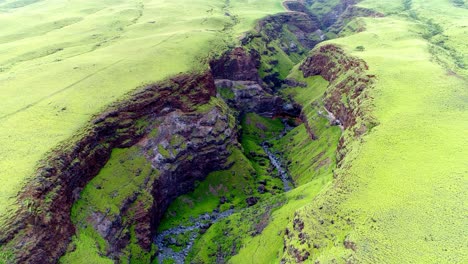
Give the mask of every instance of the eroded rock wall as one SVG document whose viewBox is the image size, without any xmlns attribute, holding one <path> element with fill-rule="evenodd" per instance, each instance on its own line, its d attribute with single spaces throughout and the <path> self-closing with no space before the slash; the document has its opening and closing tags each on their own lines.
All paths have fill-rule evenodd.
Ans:
<svg viewBox="0 0 468 264">
<path fill-rule="evenodd" d="M 372 86 L 375 76 L 367 74 L 368 66 L 366 62 L 361 59 L 349 55 L 341 48 L 335 45 L 328 44 L 320 47 L 313 52 L 303 63 L 300 68 L 305 77 L 320 75 L 325 79 L 330 82 L 329 88 L 325 94 L 325 104 L 326 110 L 330 112 L 337 118 L 336 122 L 343 125 L 344 129 L 349 129 L 359 136 L 366 132 L 369 126 L 372 126 L 372 122 L 373 118 L 367 115 L 369 105 L 366 105 L 366 99 L 369 95 L 367 87 Z"/>
<path fill-rule="evenodd" d="M 15 218 L 11 219 L 7 229 L 0 232 L 0 243 L 14 250 L 17 263 L 55 263 L 64 252 L 75 230 L 70 218 L 70 208 L 79 196 L 80 190 L 95 176 L 108 160 L 112 149 L 131 146 L 137 143 L 149 131 L 136 127 L 135 122 L 142 118 L 155 118 L 172 112 L 183 113 L 195 112 L 198 106 L 208 103 L 216 93 L 213 76 L 208 72 L 203 74 L 178 76 L 167 81 L 147 87 L 135 93 L 125 100 L 110 107 L 108 111 L 95 118 L 91 123 L 74 142 L 67 142 L 53 151 L 48 157 L 42 161 L 35 176 L 20 195 L 19 200 L 21 207 Z M 222 151 L 210 145 L 211 150 L 201 151 L 199 158 L 195 160 L 194 164 L 189 164 L 175 168 L 170 177 L 176 178 L 178 172 L 192 171 L 198 177 L 216 165 L 210 165 L 206 167 L 196 166 L 197 161 L 204 160 L 211 156 L 215 157 L 214 162 L 221 161 L 227 150 Z M 158 221 L 151 217 L 151 224 L 156 225 Z M 197 145 L 191 146 L 198 152 Z M 186 170 L 192 166 L 196 169 Z M 168 183 L 174 183 L 174 178 Z M 203 119 L 196 115 L 196 119 Z M 159 182 L 165 182 L 163 178 Z M 184 176 L 190 178 L 192 175 Z"/>
</svg>

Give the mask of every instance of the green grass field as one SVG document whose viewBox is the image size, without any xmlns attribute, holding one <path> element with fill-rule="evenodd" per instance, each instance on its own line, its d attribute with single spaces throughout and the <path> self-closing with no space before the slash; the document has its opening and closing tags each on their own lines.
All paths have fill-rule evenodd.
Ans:
<svg viewBox="0 0 468 264">
<path fill-rule="evenodd" d="M 35 1 L 17 0 L 0 2 L 0 146 L 0 210 L 2 217 L 11 214 L 15 207 L 15 196 L 34 171 L 37 161 L 60 142 L 65 140 L 85 125 L 88 120 L 109 104 L 139 86 L 163 79 L 168 76 L 206 67 L 205 60 L 209 54 L 220 52 L 225 46 L 236 42 L 241 33 L 253 28 L 254 21 L 266 15 L 284 10 L 279 0 L 236 0 L 226 1 L 204 0 L 187 1 L 183 0 L 171 1 L 152 0 L 138 1 L 127 0 L 109 1 L 67 1 L 55 0 Z"/>
<path fill-rule="evenodd" d="M 330 41 L 343 47 L 351 54 L 365 60 L 369 65 L 369 73 L 378 76 L 372 92 L 374 113 L 379 123 L 362 141 L 354 141 L 338 174 L 340 179 L 313 203 L 297 212 L 305 222 L 306 232 L 318 234 L 314 242 L 328 245 L 316 251 L 310 261 L 330 262 L 334 259 L 343 261 L 354 255 L 355 260 L 366 263 L 464 263 L 468 261 L 466 246 L 467 229 L 466 208 L 468 177 L 468 141 L 467 80 L 466 69 L 455 66 L 457 60 L 466 62 L 468 49 L 466 43 L 467 10 L 455 7 L 448 1 L 413 1 L 413 6 L 419 15 L 419 20 L 407 16 L 401 5 L 392 6 L 393 1 L 363 1 L 360 5 L 378 10 L 388 14 L 387 18 L 362 18 L 366 28 L 364 32 Z M 447 37 L 446 48 L 433 47 L 434 41 L 425 37 L 428 26 L 425 19 L 431 19 L 442 27 L 443 35 Z M 345 226 L 346 217 L 350 217 L 353 224 L 347 229 L 328 228 L 325 233 L 328 238 L 317 229 L 317 219 L 333 219 L 337 216 L 344 216 L 335 226 Z M 356 253 L 344 248 L 343 242 L 344 237 L 357 245 Z M 356 51 L 357 46 L 365 46 L 365 51 Z M 316 209 L 333 207 L 325 212 Z M 461 60 L 452 54 L 462 54 Z"/>
</svg>

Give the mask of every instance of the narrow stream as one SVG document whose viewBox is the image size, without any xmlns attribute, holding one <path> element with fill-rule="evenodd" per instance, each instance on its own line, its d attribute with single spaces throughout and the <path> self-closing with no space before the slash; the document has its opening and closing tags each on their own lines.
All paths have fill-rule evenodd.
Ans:
<svg viewBox="0 0 468 264">
<path fill-rule="evenodd" d="M 272 153 L 269 148 L 267 143 L 263 143 L 262 146 L 270 161 L 272 165 L 276 168 L 281 179 L 283 183 L 283 188 L 286 193 L 292 189 L 292 183 L 289 176 L 287 172 L 283 167 L 280 161 L 275 154 Z"/>
<path fill-rule="evenodd" d="M 280 159 L 271 151 L 269 147 L 271 145 L 267 142 L 263 142 L 262 147 L 266 154 L 267 154 L 270 161 L 273 166 L 277 169 L 278 173 L 278 175 L 281 179 L 283 183 L 283 188 L 285 192 L 287 192 L 291 190 L 294 186 L 291 180 L 287 171 L 283 166 Z M 287 133 L 293 129 L 293 127 L 289 125 L 287 121 L 284 118 L 282 121 L 284 125 L 284 129 L 281 134 L 276 138 L 278 139 L 284 137 Z"/>
<path fill-rule="evenodd" d="M 171 259 L 178 264 L 183 264 L 187 256 L 192 248 L 195 241 L 200 235 L 201 231 L 207 229 L 216 222 L 233 214 L 234 210 L 231 209 L 220 213 L 216 211 L 204 214 L 192 220 L 192 225 L 188 226 L 178 226 L 161 232 L 153 239 L 158 248 L 158 263 L 163 263 L 164 260 Z M 278 175 L 281 179 L 283 183 L 283 188 L 285 192 L 290 191 L 294 186 L 290 179 L 286 169 L 284 169 L 280 159 L 270 149 L 270 144 L 264 141 L 261 145 L 268 157 L 271 163 L 278 170 Z M 283 123 L 285 127 L 281 134 L 276 138 L 279 139 L 285 136 L 293 128 L 283 119 Z M 186 235 L 184 245 L 177 241 L 177 237 L 182 234 Z M 175 251 L 172 247 L 178 246 L 183 248 L 179 251 Z"/>
<path fill-rule="evenodd" d="M 176 264 L 183 264 L 194 243 L 194 242 L 199 235 L 201 230 L 205 230 L 218 221 L 231 215 L 235 211 L 231 209 L 220 213 L 218 212 L 214 212 L 210 214 L 206 213 L 192 220 L 193 225 L 189 226 L 178 226 L 164 231 L 160 233 L 155 237 L 154 242 L 158 248 L 158 263 L 162 263 L 166 259 L 173 259 Z M 188 240 L 184 248 L 176 252 L 169 246 L 173 246 L 177 244 L 176 237 L 181 234 L 187 234 Z"/>
</svg>

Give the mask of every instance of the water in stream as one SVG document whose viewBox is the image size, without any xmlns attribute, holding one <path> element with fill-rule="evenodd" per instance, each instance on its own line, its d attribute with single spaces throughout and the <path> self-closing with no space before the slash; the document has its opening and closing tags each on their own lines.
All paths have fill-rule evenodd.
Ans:
<svg viewBox="0 0 468 264">
<path fill-rule="evenodd" d="M 163 263 L 164 260 L 168 259 L 172 259 L 175 263 L 180 264 L 184 263 L 186 258 L 192 247 L 201 230 L 205 230 L 218 221 L 231 215 L 235 211 L 231 209 L 223 212 L 219 212 L 215 211 L 210 214 L 207 213 L 202 215 L 197 218 L 193 219 L 191 226 L 178 226 L 161 232 L 155 237 L 154 242 L 158 248 L 158 263 Z M 278 175 L 281 179 L 283 183 L 283 188 L 285 192 L 289 191 L 293 188 L 293 184 L 291 181 L 286 169 L 283 166 L 280 159 L 270 149 L 270 144 L 267 142 L 263 142 L 262 147 L 269 159 L 271 163 L 278 171 Z M 181 234 L 185 234 L 188 238 L 183 248 L 179 251 L 175 251 L 170 247 L 177 244 L 176 237 Z M 289 131 L 293 129 L 284 119 L 283 123 L 285 127 L 282 133 L 276 138 L 279 139 L 285 136 Z"/>
<path fill-rule="evenodd" d="M 184 263 L 185 259 L 190 251 L 196 238 L 200 235 L 200 230 L 209 228 L 213 224 L 222 219 L 227 217 L 233 213 L 234 211 L 232 209 L 222 212 L 214 212 L 210 214 L 206 213 L 193 220 L 192 225 L 190 226 L 178 226 L 161 232 L 155 237 L 154 242 L 158 248 L 158 263 L 162 263 L 166 259 L 173 259 L 175 263 L 180 264 Z M 177 243 L 175 239 L 179 234 L 188 234 L 188 241 L 183 248 L 179 251 L 174 251 L 170 246 L 170 244 L 175 244 Z"/>
<path fill-rule="evenodd" d="M 267 142 L 262 142 L 262 147 L 266 154 L 267 154 L 270 161 L 273 166 L 277 169 L 278 173 L 278 175 L 281 179 L 283 183 L 283 188 L 285 192 L 289 191 L 293 188 L 293 184 L 290 179 L 289 175 L 287 171 L 283 166 L 280 159 L 270 150 L 270 144 Z M 293 129 L 294 128 L 288 124 L 287 120 L 283 119 L 282 121 L 284 125 L 284 129 L 277 139 L 284 137 L 287 133 Z"/>
<path fill-rule="evenodd" d="M 292 183 L 287 172 L 283 167 L 280 161 L 275 155 L 273 152 L 271 152 L 269 148 L 267 143 L 263 143 L 262 146 L 270 161 L 272 165 L 276 168 L 281 179 L 283 183 L 283 188 L 285 192 L 290 191 L 292 188 Z"/>
</svg>

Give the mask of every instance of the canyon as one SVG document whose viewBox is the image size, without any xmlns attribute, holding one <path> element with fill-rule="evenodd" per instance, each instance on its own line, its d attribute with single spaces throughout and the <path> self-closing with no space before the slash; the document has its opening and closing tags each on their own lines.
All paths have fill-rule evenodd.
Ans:
<svg viewBox="0 0 468 264">
<path fill-rule="evenodd" d="M 341 0 L 323 9 L 312 9 L 319 1 L 284 1 L 285 12 L 267 16 L 256 22 L 255 27 L 240 38 L 238 45 L 231 45 L 215 56 L 202 59 L 202 67 L 170 77 L 155 83 L 143 85 L 107 107 L 71 138 L 53 149 L 40 161 L 36 171 L 17 196 L 19 208 L 6 222 L 0 233 L 0 250 L 6 253 L 6 263 L 79 263 L 85 261 L 101 263 L 245 263 L 261 255 L 262 262 L 299 263 L 321 259 L 358 264 L 362 246 L 370 243 L 349 235 L 364 221 L 373 228 L 378 229 L 378 217 L 362 220 L 359 209 L 336 211 L 360 185 L 346 178 L 360 156 L 361 145 L 375 129 L 378 133 L 383 118 L 379 115 L 374 100 L 380 77 L 365 58 L 356 55 L 362 49 L 325 41 L 367 31 L 365 19 L 385 19 L 388 14 L 358 5 L 355 0 Z M 332 245 L 338 249 L 329 256 L 324 254 Z M 235 23 L 237 18 L 226 11 L 225 15 Z"/>
<path fill-rule="evenodd" d="M 116 258 L 129 242 L 131 236 L 123 231 L 134 225 L 138 245 L 145 250 L 151 251 L 152 238 L 162 216 L 168 206 L 176 197 L 193 189 L 194 182 L 203 179 L 211 171 L 218 170 L 231 166 L 225 163 L 230 153 L 229 148 L 238 147 L 238 129 L 235 119 L 246 113 L 254 112 L 266 117 L 284 116 L 298 117 L 301 111 L 297 103 L 288 101 L 273 93 L 282 82 L 277 73 L 266 73 L 262 79 L 259 74 L 261 56 L 258 50 L 238 47 L 210 63 L 211 70 L 204 73 L 178 76 L 135 92 L 130 98 L 115 104 L 94 119 L 84 131 L 85 136 L 76 140 L 69 148 L 60 147 L 43 160 L 34 180 L 25 187 L 19 198 L 22 208 L 8 225 L 12 229 L 2 233 L 1 241 L 21 250 L 15 253 L 16 261 L 32 263 L 40 261 L 53 263 L 65 252 L 71 237 L 76 231 L 76 226 L 69 217 L 72 205 L 80 196 L 80 192 L 109 160 L 112 149 L 137 146 L 151 164 L 153 172 L 138 177 L 147 177 L 141 185 L 122 201 L 118 213 L 94 212 L 88 222 L 111 245 L 106 255 Z M 281 49 L 288 54 L 302 53 L 314 47 L 319 41 L 310 41 L 310 34 L 319 34 L 321 25 L 316 17 L 309 12 L 303 12 L 306 8 L 300 4 L 291 2 L 284 4 L 295 12 L 274 15 L 258 22 L 257 35 L 249 34 L 243 40 L 244 47 L 258 39 L 264 45 L 279 40 Z M 213 103 L 218 88 L 230 89 L 235 97 L 226 100 L 227 106 L 220 99 Z M 283 38 L 284 24 L 298 41 Z M 351 3 L 346 3 L 335 11 L 336 18 Z M 135 219 L 122 220 L 130 211 L 135 211 Z M 143 192 L 152 196 L 151 201 L 140 201 Z M 278 53 L 274 48 L 267 48 L 264 53 Z M 157 136 L 149 137 L 150 131 L 157 130 Z M 228 106 L 238 112 L 233 114 Z M 208 109 L 199 111 L 200 106 Z"/>
</svg>

